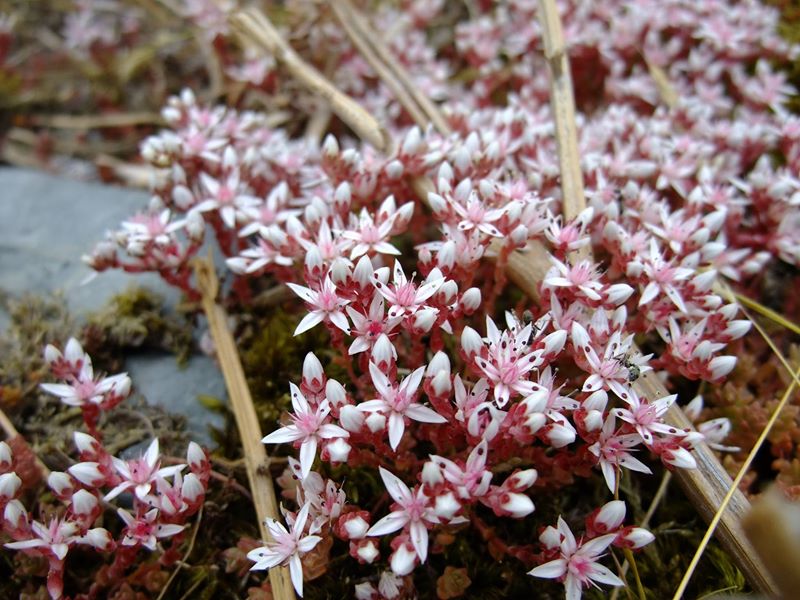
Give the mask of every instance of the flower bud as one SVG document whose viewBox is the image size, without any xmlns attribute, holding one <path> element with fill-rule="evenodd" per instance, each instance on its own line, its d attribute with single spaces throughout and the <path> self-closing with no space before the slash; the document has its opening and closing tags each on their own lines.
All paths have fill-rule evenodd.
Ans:
<svg viewBox="0 0 800 600">
<path fill-rule="evenodd" d="M 431 386 L 434 392 L 438 396 L 443 396 L 450 393 L 452 386 L 449 371 L 438 371 L 431 381 Z"/>
<path fill-rule="evenodd" d="M 432 460 L 425 462 L 422 469 L 421 479 L 422 483 L 432 487 L 440 484 L 444 482 L 443 473 L 442 475 L 441 468 Z"/>
<path fill-rule="evenodd" d="M 401 150 L 401 154 L 406 155 L 414 155 L 418 150 L 422 140 L 419 127 L 413 125 L 406 134 L 402 143 Z"/>
<path fill-rule="evenodd" d="M 379 432 L 384 430 L 386 426 L 386 420 L 385 416 L 379 413 L 375 412 L 366 417 L 365 422 L 369 430 L 373 433 Z"/>
<path fill-rule="evenodd" d="M 522 518 L 533 512 L 535 508 L 533 502 L 527 495 L 519 493 L 503 493 L 502 500 L 499 506 L 504 511 L 508 513 L 513 518 Z"/>
<path fill-rule="evenodd" d="M 462 294 L 460 302 L 463 312 L 467 315 L 474 313 L 480 306 L 482 298 L 480 289 L 476 287 L 471 287 Z"/>
<path fill-rule="evenodd" d="M 409 574 L 413 571 L 417 557 L 416 552 L 408 548 L 408 544 L 401 544 L 392 555 L 390 561 L 390 565 L 392 570 L 396 575 L 401 577 Z"/>
<path fill-rule="evenodd" d="M 364 424 L 365 418 L 364 412 L 360 410 L 355 406 L 347 404 L 341 407 L 339 417 L 339 422 L 344 429 L 350 432 L 355 433 L 361 430 L 362 425 Z"/>
<path fill-rule="evenodd" d="M 11 472 L 0 475 L 0 499 L 7 501 L 15 497 L 21 486 L 22 482 L 18 475 L 14 472 Z"/>
<path fill-rule="evenodd" d="M 57 361 L 62 359 L 62 354 L 56 347 L 51 344 L 47 344 L 44 351 L 44 358 L 48 366 Z"/>
<path fill-rule="evenodd" d="M 343 438 L 338 438 L 327 445 L 327 449 L 330 461 L 333 462 L 342 463 L 347 461 L 351 448 L 350 444 Z"/>
<path fill-rule="evenodd" d="M 352 199 L 352 194 L 350 184 L 347 182 L 342 182 L 336 189 L 334 193 L 334 203 L 337 209 L 341 211 L 347 211 L 350 207 Z"/>
<path fill-rule="evenodd" d="M 105 475 L 100 471 L 98 462 L 82 462 L 71 466 L 68 470 L 69 474 L 85 485 L 92 487 L 99 486 L 105 482 Z"/>
<path fill-rule="evenodd" d="M 615 539 L 615 544 L 633 549 L 638 549 L 652 542 L 656 537 L 649 531 L 640 527 L 628 527 Z"/>
<path fill-rule="evenodd" d="M 0 444 L 0 471 L 7 471 L 11 469 L 13 462 L 13 457 L 12 452 L 10 448 L 6 442 L 2 441 Z"/>
<path fill-rule="evenodd" d="M 463 329 L 461 339 L 461 344 L 462 350 L 467 357 L 471 358 L 479 354 L 483 347 L 483 342 L 481 336 L 475 330 L 468 326 Z"/>
<path fill-rule="evenodd" d="M 403 163 L 396 159 L 389 162 L 385 167 L 385 171 L 387 176 L 389 180 L 396 180 L 400 179 L 403 175 L 404 169 Z"/>
<path fill-rule="evenodd" d="M 602 534 L 617 530 L 623 523 L 626 513 L 626 507 L 624 502 L 620 500 L 615 500 L 607 503 L 602 507 L 590 518 L 592 526 L 596 531 Z"/>
<path fill-rule="evenodd" d="M 325 387 L 325 396 L 331 406 L 336 409 L 339 409 L 343 407 L 347 404 L 347 397 L 346 392 L 342 384 L 335 380 L 327 380 Z"/>
<path fill-rule="evenodd" d="M 98 508 L 99 504 L 97 497 L 85 489 L 79 489 L 72 495 L 71 502 L 71 509 L 74 514 L 85 518 L 91 516 L 94 511 Z"/>
<path fill-rule="evenodd" d="M 321 364 L 318 358 L 310 351 L 305 357 L 303 364 L 303 373 L 302 382 L 305 387 L 315 393 L 321 392 L 325 382 L 325 375 Z"/>
<path fill-rule="evenodd" d="M 187 450 L 187 461 L 193 473 L 194 472 L 206 469 L 209 465 L 207 455 L 200 445 L 190 440 Z"/>
<path fill-rule="evenodd" d="M 735 356 L 719 356 L 712 359 L 709 365 L 711 372 L 711 380 L 715 380 L 720 379 L 732 371 L 735 365 L 737 360 Z"/>
<path fill-rule="evenodd" d="M 85 536 L 81 539 L 99 550 L 107 551 L 113 548 L 114 543 L 111 535 L 105 528 L 95 528 L 88 530 Z"/>
<path fill-rule="evenodd" d="M 460 510 L 461 506 L 459 502 L 456 499 L 453 493 L 448 491 L 446 494 L 437 496 L 434 505 L 434 512 L 436 516 L 447 521 L 451 520 L 456 513 Z"/>
<path fill-rule="evenodd" d="M 448 271 L 452 270 L 455 264 L 456 256 L 456 243 L 452 240 L 447 240 L 440 248 L 437 253 L 437 266 L 441 269 Z"/>
<path fill-rule="evenodd" d="M 379 551 L 376 542 L 373 540 L 363 540 L 357 545 L 356 557 L 357 559 L 366 563 L 371 564 L 379 555 Z"/>
<path fill-rule="evenodd" d="M 198 477 L 193 473 L 188 473 L 183 479 L 181 490 L 181 496 L 188 504 L 195 504 L 205 493 L 205 488 Z"/>
<path fill-rule="evenodd" d="M 27 512 L 23 504 L 19 500 L 13 499 L 6 504 L 3 517 L 5 522 L 13 529 L 22 529 L 28 521 L 28 517 Z"/>
<path fill-rule="evenodd" d="M 425 307 L 415 313 L 413 319 L 412 326 L 414 331 L 420 333 L 427 333 L 433 326 L 438 315 L 438 309 L 430 307 Z"/>
<path fill-rule="evenodd" d="M 352 278 L 352 271 L 350 261 L 338 256 L 333 262 L 330 269 L 330 278 L 336 285 L 345 287 L 347 286 L 348 280 Z"/>
<path fill-rule="evenodd" d="M 355 540 L 364 538 L 370 526 L 368 522 L 358 513 L 351 513 L 341 516 L 339 528 L 347 537 L 347 539 Z"/>
<path fill-rule="evenodd" d="M 82 432 L 76 431 L 73 436 L 76 447 L 81 454 L 86 453 L 94 455 L 99 451 L 100 447 L 99 443 L 91 436 Z"/>
<path fill-rule="evenodd" d="M 530 486 L 534 484 L 538 477 L 538 472 L 534 469 L 525 469 L 527 470 L 518 471 L 512 474 L 506 481 L 504 485 L 508 488 L 515 491 L 522 491 L 529 488 Z"/>
<path fill-rule="evenodd" d="M 547 526 L 542 532 L 539 537 L 539 540 L 542 544 L 546 548 L 551 550 L 560 547 L 561 541 L 561 534 L 554 526 Z"/>
<path fill-rule="evenodd" d="M 443 197 L 438 194 L 429 191 L 428 198 L 428 203 L 435 217 L 441 220 L 447 216 L 448 212 L 448 203 Z"/>
<path fill-rule="evenodd" d="M 51 472 L 47 481 L 48 485 L 58 498 L 64 500 L 70 497 L 74 489 L 73 483 L 71 478 L 67 473 L 61 472 Z"/>
<path fill-rule="evenodd" d="M 363 290 L 367 289 L 372 283 L 374 271 L 371 260 L 368 256 L 364 255 L 359 259 L 353 272 L 353 278 Z"/>
<path fill-rule="evenodd" d="M 340 152 L 340 148 L 336 139 L 333 135 L 329 134 L 325 137 L 322 147 L 322 152 L 325 158 L 334 158 L 338 156 Z"/>
<path fill-rule="evenodd" d="M 386 334 L 381 334 L 376 341 L 373 347 L 372 352 L 371 359 L 379 368 L 393 364 L 397 357 L 396 349 L 394 347 Z"/>
</svg>

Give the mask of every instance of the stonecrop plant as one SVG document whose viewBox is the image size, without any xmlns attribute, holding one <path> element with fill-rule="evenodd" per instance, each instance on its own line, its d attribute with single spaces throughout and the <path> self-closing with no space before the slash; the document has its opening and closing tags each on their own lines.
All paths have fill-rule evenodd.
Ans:
<svg viewBox="0 0 800 600">
<path fill-rule="evenodd" d="M 45 348 L 45 360 L 53 376 L 67 382 L 62 384 L 46 383 L 41 386 L 43 390 L 60 398 L 63 404 L 81 408 L 89 433 L 74 431 L 74 441 L 79 460 L 63 472 L 50 472 L 46 480 L 50 491 L 64 506 L 53 510 L 42 502 L 42 515 L 35 519 L 20 499 L 27 485 L 34 483 L 24 457 L 17 461 L 8 443 L 0 442 L 0 508 L 3 512 L 2 531 L 12 539 L 4 547 L 46 559 L 48 564 L 47 589 L 51 598 L 57 599 L 63 596 L 66 562 L 70 551 L 79 546 L 91 548 L 106 555 L 110 560 L 106 574 L 111 579 L 122 577 L 137 560 L 141 550 L 164 552 L 163 543 L 175 539 L 181 540 L 187 522 L 202 506 L 210 475 L 210 464 L 203 449 L 192 441 L 187 451 L 186 463 L 162 467 L 158 439 L 153 439 L 142 456 L 124 459 L 112 456 L 102 443 L 102 437 L 96 426 L 100 411 L 112 408 L 128 397 L 132 380 L 124 373 L 106 377 L 94 376 L 91 359 L 76 339 L 70 338 L 63 352 L 50 344 Z M 115 510 L 123 527 L 95 527 L 108 510 Z M 110 504 L 115 498 L 121 506 Z M 115 536 L 109 529 L 119 530 Z"/>
<path fill-rule="evenodd" d="M 415 570 L 428 561 L 434 534 L 483 527 L 484 515 L 518 521 L 522 539 L 539 538 L 538 546 L 509 539 L 504 552 L 519 561 L 519 575 L 559 580 L 572 600 L 590 586 L 622 586 L 607 555 L 610 548 L 639 549 L 654 536 L 635 524 L 623 525 L 627 508 L 619 496 L 621 477 L 647 475 L 655 459 L 672 469 L 695 469 L 692 447 L 704 438 L 720 450 L 730 424 L 721 418 L 686 431 L 664 421 L 678 394 L 648 398 L 636 388 L 640 377 L 656 376 L 673 389 L 686 380 L 720 383 L 737 362 L 729 347 L 751 327 L 720 291 L 727 285 L 746 290 L 772 263 L 800 264 L 800 121 L 781 107 L 791 90 L 776 65 L 798 54 L 775 34 L 776 12 L 753 1 L 560 3 L 576 85 L 579 143 L 588 207 L 572 220 L 563 216 L 547 74 L 535 2 L 478 3 L 475 14 L 456 25 L 456 46 L 445 51 L 426 39 L 445 3 L 418 0 L 379 8 L 376 23 L 392 23 L 390 44 L 422 92 L 441 101 L 452 135 L 414 126 L 385 86 L 321 12 L 310 9 L 302 24 L 340 59 L 333 81 L 382 120 L 397 147 L 385 156 L 343 134 L 316 142 L 270 126 L 266 114 L 201 104 L 188 89 L 170 100 L 162 114 L 170 128 L 142 143 L 142 158 L 159 169 L 149 209 L 125 222 L 85 258 L 95 270 L 155 271 L 196 300 L 191 263 L 210 231 L 229 268 L 229 303 L 246 311 L 255 294 L 276 282 L 286 283 L 304 307 L 293 324 L 295 336 L 324 327 L 344 377 L 330 378 L 318 355 L 308 353 L 297 380 L 287 382 L 292 409 L 263 442 L 294 447 L 298 457 L 288 459 L 295 496 L 283 508 L 285 523 L 267 522 L 272 539 L 248 554 L 256 570 L 288 565 L 296 592 L 303 595 L 303 558 L 327 538 L 347 542 L 352 560 L 374 566 L 374 577 L 355 584 L 356 598 L 395 598 L 413 594 Z M 107 457 L 93 440 L 80 440 L 84 463 L 71 475 L 91 490 L 134 491 L 135 515 L 120 511 L 131 533 L 120 542 L 153 547 L 156 538 L 178 532 L 177 505 L 196 511 L 204 480 L 160 469 L 153 448 L 141 460 L 125 463 Z M 89 368 L 77 368 L 69 348 L 60 384 L 47 389 L 82 409 L 90 429 L 98 411 L 124 393 L 125 378 L 96 379 Z M 538 520 L 535 507 L 561 488 L 597 478 L 606 483 L 608 499 L 586 518 L 583 537 L 561 516 L 555 525 Z M 514 252 L 535 261 L 532 244 L 547 250 L 536 304 L 519 296 L 505 274 Z M 386 490 L 376 497 L 348 499 L 341 484 L 358 469 L 372 472 Z M 75 525 L 67 535 L 51 528 L 45 536 L 58 572 L 57 535 L 80 541 L 90 534 Z M 178 496 L 169 512 L 146 502 L 154 485 Z M 419 198 L 418 179 L 429 178 L 433 188 Z M 291 2 L 295 19 L 308 2 Z M 470 79 L 448 77 L 469 67 Z"/>
</svg>

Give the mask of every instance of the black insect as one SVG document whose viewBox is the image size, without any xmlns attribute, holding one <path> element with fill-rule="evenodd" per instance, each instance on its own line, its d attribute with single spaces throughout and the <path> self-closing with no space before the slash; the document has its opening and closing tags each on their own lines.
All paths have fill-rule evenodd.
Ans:
<svg viewBox="0 0 800 600">
<path fill-rule="evenodd" d="M 613 357 L 617 362 L 627 369 L 628 373 L 628 381 L 632 383 L 639 379 L 641 374 L 641 370 L 639 366 L 631 361 L 627 353 L 622 353 Z"/>
</svg>

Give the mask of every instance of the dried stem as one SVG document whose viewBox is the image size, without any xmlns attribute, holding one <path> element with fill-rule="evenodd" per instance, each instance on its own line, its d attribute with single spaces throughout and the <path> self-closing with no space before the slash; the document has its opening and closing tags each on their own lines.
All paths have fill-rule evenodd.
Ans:
<svg viewBox="0 0 800 600">
<path fill-rule="evenodd" d="M 350 7 L 346 1 L 335 0 L 330 4 L 335 14 L 352 42 L 370 65 L 376 72 L 381 80 L 386 84 L 417 125 L 424 127 L 429 120 L 422 110 L 388 66 L 384 64 L 362 32 L 356 25 Z"/>
<path fill-rule="evenodd" d="M 301 58 L 282 37 L 269 20 L 261 11 L 255 8 L 240 10 L 229 15 L 229 21 L 237 34 L 271 53 L 297 80 L 329 103 L 333 111 L 362 139 L 381 151 L 386 151 L 390 145 L 390 139 L 376 119 L 351 98 L 341 92 L 316 69 Z"/>
<path fill-rule="evenodd" d="M 227 327 L 227 316 L 224 310 L 216 301 L 218 290 L 218 282 L 211 258 L 195 260 L 195 271 L 198 287 L 202 294 L 202 303 L 224 377 L 232 409 L 240 436 L 245 458 L 245 464 L 262 537 L 265 541 L 271 539 L 265 525 L 265 518 L 280 519 L 273 483 L 269 469 L 269 459 L 264 446 L 258 419 L 233 337 Z M 279 600 L 295 598 L 287 567 L 269 569 L 269 574 L 273 596 Z"/>
<path fill-rule="evenodd" d="M 551 74 L 551 105 L 554 116 L 563 198 L 563 214 L 566 219 L 574 219 L 585 207 L 584 189 L 578 150 L 573 89 L 569 61 L 566 51 L 559 14 L 554 0 L 539 0 L 539 16 L 543 32 L 544 50 Z"/>
<path fill-rule="evenodd" d="M 331 4 L 337 17 L 344 27 L 348 35 L 367 61 L 375 68 L 381 78 L 393 92 L 418 125 L 424 129 L 430 122 L 443 135 L 447 135 L 452 131 L 439 109 L 427 96 L 422 93 L 413 81 L 410 75 L 375 32 L 366 19 L 349 0 L 334 0 Z"/>
</svg>

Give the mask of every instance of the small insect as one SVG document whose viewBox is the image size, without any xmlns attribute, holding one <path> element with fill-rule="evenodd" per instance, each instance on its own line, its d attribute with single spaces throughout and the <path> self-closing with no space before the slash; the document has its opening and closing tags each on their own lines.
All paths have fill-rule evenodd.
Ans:
<svg viewBox="0 0 800 600">
<path fill-rule="evenodd" d="M 622 353 L 613 357 L 620 364 L 628 370 L 628 381 L 632 383 L 639 379 L 641 374 L 641 370 L 639 366 L 631 361 L 627 353 Z"/>
</svg>

